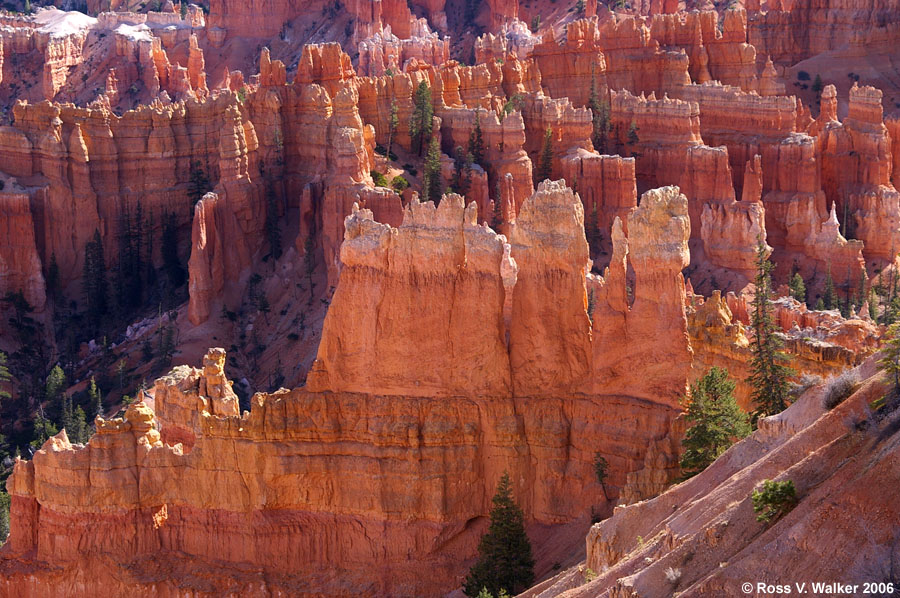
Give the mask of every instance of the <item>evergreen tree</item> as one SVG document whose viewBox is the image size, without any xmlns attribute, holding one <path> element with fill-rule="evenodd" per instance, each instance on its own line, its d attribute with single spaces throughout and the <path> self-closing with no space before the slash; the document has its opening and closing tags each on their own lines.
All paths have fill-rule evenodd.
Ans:
<svg viewBox="0 0 900 598">
<path fill-rule="evenodd" d="M 396 100 L 392 99 L 391 103 L 389 121 L 389 132 L 387 148 L 387 156 L 389 160 L 391 159 L 392 147 L 393 142 L 399 122 L 398 113 L 398 106 Z"/>
<path fill-rule="evenodd" d="M 830 265 L 828 265 L 824 288 L 823 301 L 824 309 L 829 310 L 838 308 L 839 302 L 836 292 L 834 282 L 832 277 Z"/>
<path fill-rule="evenodd" d="M 33 439 L 30 444 L 34 449 L 38 449 L 51 437 L 56 435 L 59 431 L 53 422 L 46 418 L 40 413 L 36 413 L 33 422 Z"/>
<path fill-rule="evenodd" d="M 609 466 L 607 461 L 599 451 L 595 453 L 594 462 L 594 471 L 598 481 L 601 485 L 605 497 L 608 501 L 605 485 L 605 482 L 608 477 L 608 470 Z"/>
<path fill-rule="evenodd" d="M 493 507 L 490 514 L 490 527 L 479 543 L 477 561 L 470 571 L 464 583 L 464 593 L 471 597 L 477 597 L 484 587 L 495 596 L 502 590 L 515 594 L 519 593 L 530 586 L 534 580 L 534 563 L 531 546 L 524 528 L 524 516 L 522 511 L 513 499 L 509 474 L 504 471 L 493 499 Z"/>
<path fill-rule="evenodd" d="M 280 258 L 282 254 L 282 244 L 280 223 L 279 204 L 278 199 L 270 184 L 267 188 L 267 208 L 265 226 L 266 234 L 272 256 L 276 260 Z"/>
<path fill-rule="evenodd" d="M 424 79 L 418 86 L 414 95 L 414 107 L 409 126 L 412 143 L 412 151 L 421 156 L 425 148 L 427 140 L 432 137 L 432 128 L 433 108 L 431 95 L 431 91 L 427 83 Z"/>
<path fill-rule="evenodd" d="M 310 293 L 309 303 L 311 303 L 313 299 L 314 288 L 313 275 L 316 266 L 315 255 L 315 248 L 314 229 L 310 228 L 310 229 L 304 243 L 304 266 Z"/>
<path fill-rule="evenodd" d="M 101 394 L 96 384 L 95 378 L 92 375 L 88 389 L 88 402 L 94 410 L 94 417 L 103 416 L 103 406 Z"/>
<path fill-rule="evenodd" d="M 119 308 L 124 310 L 137 307 L 142 303 L 143 293 L 143 278 L 144 271 L 142 254 L 143 250 L 143 214 L 141 204 L 137 203 L 135 219 L 132 218 L 127 207 L 123 208 L 119 216 L 118 231 L 118 246 L 119 252 L 116 270 L 116 297 Z"/>
<path fill-rule="evenodd" d="M 8 361 L 7 355 L 0 351 L 0 405 L 2 405 L 2 401 L 10 398 L 11 397 L 10 393 L 6 391 L 6 386 L 11 380 L 11 375 L 7 365 Z"/>
<path fill-rule="evenodd" d="M 630 152 L 633 157 L 639 157 L 643 155 L 635 151 L 634 152 L 635 148 L 640 141 L 638 134 L 639 129 L 634 121 L 633 120 L 627 132 L 627 141 L 630 148 Z"/>
<path fill-rule="evenodd" d="M 751 346 L 750 375 L 747 380 L 752 389 L 751 397 L 755 407 L 751 417 L 754 425 L 760 416 L 777 414 L 786 408 L 790 388 L 788 378 L 793 371 L 783 363 L 787 358 L 780 350 L 783 344 L 777 334 L 770 299 L 772 283 L 771 274 L 773 267 L 767 256 L 767 248 L 765 242 L 760 238 L 757 248 L 755 285 L 756 289 L 751 309 L 751 326 L 754 336 Z"/>
<path fill-rule="evenodd" d="M 553 148 L 552 129 L 548 126 L 545 132 L 542 148 L 539 158 L 538 165 L 536 172 L 537 184 L 552 177 L 553 154 L 554 156 Z"/>
<path fill-rule="evenodd" d="M 592 114 L 592 134 L 591 139 L 595 150 L 602 154 L 607 153 L 608 136 L 610 131 L 610 108 L 608 103 L 605 98 L 601 100 L 599 96 L 593 63 L 591 69 L 591 77 L 590 92 L 588 106 L 591 110 Z"/>
<path fill-rule="evenodd" d="M 101 317 L 107 314 L 109 310 L 108 295 L 108 286 L 103 245 L 99 230 L 95 230 L 93 239 L 86 244 L 83 277 L 84 296 L 88 318 L 96 325 Z"/>
<path fill-rule="evenodd" d="M 885 373 L 892 384 L 895 394 L 900 388 L 900 323 L 893 323 L 888 328 L 883 339 L 883 343 L 881 351 L 881 356 L 878 362 L 879 370 Z"/>
<path fill-rule="evenodd" d="M 789 283 L 790 294 L 793 298 L 802 303 L 805 303 L 806 299 L 806 288 L 802 277 L 797 271 L 791 279 Z"/>
<path fill-rule="evenodd" d="M 191 209 L 210 190 L 210 182 L 201 162 L 196 160 L 191 163 L 189 176 L 188 193 Z"/>
<path fill-rule="evenodd" d="M 870 317 L 876 325 L 879 324 L 879 303 L 875 286 L 871 285 L 869 290 L 867 302 L 868 300 L 869 313 Z"/>
<path fill-rule="evenodd" d="M 45 399 L 53 405 L 57 405 L 62 406 L 63 391 L 66 389 L 66 380 L 65 375 L 61 367 L 57 364 L 51 370 L 46 379 L 45 390 Z"/>
<path fill-rule="evenodd" d="M 482 129 L 480 123 L 480 111 L 476 111 L 475 124 L 470 134 L 468 142 L 468 152 L 472 157 L 472 162 L 484 168 L 486 167 L 485 160 L 485 148 Z"/>
<path fill-rule="evenodd" d="M 161 250 L 163 261 L 163 267 L 171 289 L 177 288 L 184 284 L 186 277 L 186 273 L 179 259 L 178 252 L 178 227 L 176 214 L 173 212 L 165 215 L 163 219 L 163 228 L 161 238 Z"/>
<path fill-rule="evenodd" d="M 431 141 L 425 161 L 423 179 L 423 201 L 431 200 L 438 206 L 444 193 L 443 182 L 441 175 L 440 149 L 437 137 L 433 137 Z"/>
<path fill-rule="evenodd" d="M 9 494 L 4 491 L 0 490 L 0 546 L 3 545 L 8 537 L 10 530 L 10 522 L 9 518 L 10 514 L 10 499 Z"/>
<path fill-rule="evenodd" d="M 60 271 L 55 253 L 54 251 L 51 256 L 51 260 L 48 269 L 46 280 L 46 284 L 47 296 L 55 302 L 60 300 L 62 296 L 61 280 Z"/>
<path fill-rule="evenodd" d="M 500 179 L 498 178 L 495 185 L 495 195 L 493 203 L 493 209 L 491 227 L 495 232 L 499 232 L 501 228 L 505 223 L 505 220 L 503 212 L 503 204 Z"/>
<path fill-rule="evenodd" d="M 733 443 L 749 434 L 750 427 L 747 415 L 739 407 L 733 395 L 735 384 L 729 377 L 727 370 L 713 367 L 698 381 L 691 386 L 689 396 L 685 398 L 685 418 L 691 424 L 682 442 L 685 450 L 681 460 L 681 467 L 686 477 L 690 477 L 704 470 Z"/>
<path fill-rule="evenodd" d="M 600 245 L 602 238 L 598 220 L 598 211 L 596 202 L 594 202 L 589 216 L 585 225 L 587 242 L 588 242 L 591 255 L 597 255 L 601 249 Z"/>
<path fill-rule="evenodd" d="M 72 433 L 69 437 L 71 442 L 86 444 L 90 437 L 89 427 L 86 421 L 86 415 L 82 407 L 79 405 L 74 408 L 71 417 L 71 427 Z"/>
<path fill-rule="evenodd" d="M 461 146 L 457 146 L 454 155 L 454 168 L 453 177 L 451 185 L 454 191 L 459 194 L 465 196 L 471 186 L 473 155 L 465 152 Z"/>
</svg>

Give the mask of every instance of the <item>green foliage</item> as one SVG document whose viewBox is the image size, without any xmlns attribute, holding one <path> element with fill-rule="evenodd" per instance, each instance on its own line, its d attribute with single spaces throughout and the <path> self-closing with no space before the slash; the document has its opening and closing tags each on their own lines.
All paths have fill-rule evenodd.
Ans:
<svg viewBox="0 0 900 598">
<path fill-rule="evenodd" d="M 180 4 L 180 15 L 182 20 L 185 20 L 187 16 L 188 6 L 188 4 L 186 0 L 182 0 Z"/>
<path fill-rule="evenodd" d="M 0 490 L 0 547 L 4 544 L 9 535 L 10 529 L 10 496 L 4 491 Z"/>
<path fill-rule="evenodd" d="M 56 435 L 59 430 L 53 422 L 39 413 L 35 415 L 33 423 L 33 439 L 30 444 L 35 450 L 39 449 L 49 438 Z"/>
<path fill-rule="evenodd" d="M 163 260 L 163 268 L 170 286 L 173 289 L 180 287 L 185 281 L 187 277 L 178 255 L 177 220 L 175 212 L 165 214 L 163 221 L 163 227 L 161 239 L 161 252 Z"/>
<path fill-rule="evenodd" d="M 201 162 L 196 160 L 191 163 L 189 176 L 188 195 L 190 202 L 192 208 L 210 189 L 210 182 Z"/>
<path fill-rule="evenodd" d="M 815 79 L 812 85 L 811 90 L 815 93 L 816 101 L 820 101 L 821 95 L 824 88 L 824 84 L 822 79 L 820 75 L 816 73 Z"/>
<path fill-rule="evenodd" d="M 51 260 L 48 269 L 46 280 L 46 286 L 47 296 L 54 301 L 59 301 L 62 297 L 62 292 L 60 271 L 55 253 L 54 251 L 51 256 Z"/>
<path fill-rule="evenodd" d="M 580 14 L 583 14 L 585 9 L 585 0 L 577 0 L 575 7 L 576 12 Z"/>
<path fill-rule="evenodd" d="M 478 559 L 471 569 L 464 583 L 464 593 L 471 597 L 477 597 L 485 589 L 493 595 L 498 595 L 502 589 L 516 595 L 530 586 L 534 580 L 534 563 L 531 546 L 524 527 L 524 516 L 522 511 L 513 499 L 511 485 L 508 473 L 504 472 L 492 501 L 493 505 L 490 515 L 491 524 L 487 532 L 481 539 L 478 549 Z"/>
<path fill-rule="evenodd" d="M 553 146 L 553 133 L 551 127 L 548 126 L 545 132 L 541 153 L 540 152 L 536 174 L 536 183 L 539 183 L 552 177 L 553 155 L 554 155 Z"/>
<path fill-rule="evenodd" d="M 806 287 L 801 275 L 798 272 L 794 274 L 789 283 L 790 294 L 793 298 L 802 303 L 805 303 L 806 299 Z"/>
<path fill-rule="evenodd" d="M 540 30 L 541 19 L 540 15 L 536 15 L 531 19 L 530 29 L 532 33 L 536 33 Z"/>
<path fill-rule="evenodd" d="M 437 205 L 440 203 L 444 190 L 441 174 L 440 149 L 437 137 L 433 137 L 425 160 L 423 178 L 423 201 L 431 200 Z"/>
<path fill-rule="evenodd" d="M 686 478 L 700 473 L 707 467 L 736 441 L 748 435 L 750 431 L 748 416 L 738 406 L 733 394 L 736 383 L 729 378 L 727 370 L 713 367 L 699 380 L 691 386 L 689 396 L 685 398 L 685 418 L 690 425 L 682 442 L 685 450 L 681 460 L 681 467 Z"/>
<path fill-rule="evenodd" d="M 421 156 L 425 148 L 427 140 L 432 137 L 432 127 L 433 109 L 431 91 L 427 83 L 424 79 L 418 86 L 414 95 L 414 108 L 410 118 L 409 130 L 412 141 L 412 151 Z"/>
<path fill-rule="evenodd" d="M 11 398 L 10 393 L 6 391 L 5 385 L 11 381 L 11 374 L 8 368 L 8 359 L 6 354 L 0 351 L 0 401 Z"/>
<path fill-rule="evenodd" d="M 600 228 L 598 220 L 598 210 L 596 200 L 593 205 L 589 216 L 585 224 L 585 232 L 591 255 L 596 255 L 600 253 L 601 249 L 602 234 Z"/>
<path fill-rule="evenodd" d="M 636 122 L 633 120 L 629 127 L 627 134 L 627 142 L 630 147 L 630 152 L 633 157 L 639 157 L 642 155 L 639 153 L 634 151 L 636 146 L 640 141 L 639 134 L 638 136 L 639 127 L 637 127 Z"/>
<path fill-rule="evenodd" d="M 247 98 L 247 90 L 246 86 L 242 86 L 237 92 L 237 98 L 240 103 L 245 103 Z"/>
<path fill-rule="evenodd" d="M 592 131 L 591 140 L 595 150 L 602 154 L 608 153 L 609 134 L 611 129 L 610 116 L 610 107 L 608 102 L 605 97 L 601 99 L 598 91 L 594 65 L 592 63 L 591 70 L 591 75 L 590 92 L 588 106 L 592 113 Z"/>
<path fill-rule="evenodd" d="M 753 509 L 757 514 L 757 521 L 768 523 L 774 519 L 777 519 L 791 510 L 797 503 L 796 490 L 792 481 L 788 480 L 780 482 L 765 479 L 761 489 L 755 489 L 752 494 Z"/>
<path fill-rule="evenodd" d="M 524 98 L 522 94 L 513 94 L 504 104 L 502 108 L 502 113 L 501 118 L 505 118 L 509 114 L 513 113 L 512 112 L 521 110 L 522 103 Z"/>
<path fill-rule="evenodd" d="M 472 166 L 474 159 L 472 153 L 466 153 L 461 146 L 457 146 L 454 155 L 454 170 L 451 185 L 456 193 L 464 196 L 469 190 L 471 186 L 472 176 Z"/>
<path fill-rule="evenodd" d="M 829 265 L 827 270 L 824 288 L 823 301 L 824 309 L 829 310 L 837 309 L 839 306 L 839 301 L 836 292 L 834 282 L 832 277 L 830 265 Z"/>
<path fill-rule="evenodd" d="M 495 232 L 499 232 L 500 228 L 505 224 L 500 178 L 498 177 L 495 186 L 495 191 L 493 203 L 493 210 L 492 214 L 491 227 Z"/>
<path fill-rule="evenodd" d="M 66 380 L 65 375 L 62 369 L 59 365 L 55 365 L 51 370 L 47 377 L 45 385 L 45 399 L 54 405 L 58 403 L 61 405 L 61 401 L 66 385 Z"/>
<path fill-rule="evenodd" d="M 103 407 L 102 396 L 97 385 L 94 377 L 92 375 L 87 392 L 88 394 L 88 403 L 92 408 L 94 417 L 103 416 Z"/>
<path fill-rule="evenodd" d="M 375 185 L 379 187 L 389 187 L 388 182 L 384 174 L 381 173 L 376 170 L 371 170 L 370 173 L 371 176 Z"/>
<path fill-rule="evenodd" d="M 139 201 L 133 218 L 126 205 L 122 208 L 118 220 L 118 261 L 116 267 L 115 285 L 117 306 L 123 311 L 140 306 L 143 301 L 144 251 L 143 246 L 145 222 L 143 216 L 142 206 Z"/>
<path fill-rule="evenodd" d="M 893 323 L 888 328 L 883 338 L 883 342 L 878 365 L 879 370 L 885 373 L 893 385 L 895 392 L 900 390 L 900 323 Z"/>
<path fill-rule="evenodd" d="M 95 230 L 93 238 L 85 247 L 85 257 L 83 271 L 83 291 L 88 319 L 96 326 L 99 322 L 101 317 L 109 313 L 108 285 L 103 245 L 99 230 Z"/>
<path fill-rule="evenodd" d="M 315 285 L 313 281 L 313 276 L 316 267 L 315 252 L 316 247 L 315 238 L 315 230 L 311 227 L 304 242 L 304 268 L 307 278 L 308 285 L 310 292 L 309 302 L 311 303 L 313 299 Z"/>
<path fill-rule="evenodd" d="M 390 108 L 389 123 L 389 131 L 387 149 L 386 155 L 390 158 L 392 151 L 392 147 L 397 128 L 399 126 L 398 107 L 396 100 L 392 99 Z"/>
<path fill-rule="evenodd" d="M 391 184 L 391 188 L 398 193 L 401 193 L 408 188 L 409 188 L 410 184 L 406 178 L 401 175 L 397 175 L 392 179 Z"/>
<path fill-rule="evenodd" d="M 756 290 L 751 309 L 751 326 L 754 336 L 751 346 L 750 375 L 747 380 L 752 389 L 751 398 L 755 407 L 751 417 L 754 424 L 761 416 L 777 414 L 786 408 L 790 389 L 789 378 L 793 371 L 783 363 L 788 359 L 781 350 L 782 342 L 777 334 L 770 297 L 772 290 L 771 272 L 774 266 L 768 259 L 767 245 L 760 237 L 757 247 L 755 286 Z"/>
<path fill-rule="evenodd" d="M 598 451 L 595 453 L 593 465 L 595 475 L 603 490 L 604 496 L 606 498 L 606 491 L 605 482 L 608 478 L 609 464 L 601 452 Z"/>
<path fill-rule="evenodd" d="M 281 212 L 281 206 L 277 196 L 273 189 L 269 186 L 266 194 L 267 204 L 265 226 L 266 235 L 271 254 L 275 260 L 280 258 L 283 252 L 281 230 L 280 226 Z"/>
<path fill-rule="evenodd" d="M 483 168 L 486 166 L 485 159 L 485 148 L 482 129 L 480 123 L 480 112 L 476 111 L 475 125 L 470 133 L 468 144 L 468 153 L 472 159 L 472 163 L 477 164 Z"/>
</svg>

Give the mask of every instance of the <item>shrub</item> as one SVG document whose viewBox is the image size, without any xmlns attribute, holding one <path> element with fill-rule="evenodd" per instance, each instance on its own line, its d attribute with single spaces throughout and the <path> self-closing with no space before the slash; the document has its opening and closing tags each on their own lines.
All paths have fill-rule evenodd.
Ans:
<svg viewBox="0 0 900 598">
<path fill-rule="evenodd" d="M 823 406 L 829 410 L 834 408 L 848 398 L 859 386 L 860 381 L 858 372 L 854 369 L 844 370 L 840 375 L 830 377 L 827 381 L 824 395 L 823 396 Z"/>
<path fill-rule="evenodd" d="M 375 153 L 382 156 L 386 156 L 387 154 L 387 149 L 383 146 L 377 143 L 374 149 Z"/>
<path fill-rule="evenodd" d="M 797 503 L 796 490 L 792 481 L 788 480 L 779 482 L 771 480 L 764 480 L 761 490 L 757 489 L 752 492 L 753 511 L 757 513 L 757 521 L 764 522 L 769 522 L 780 517 L 790 511 Z"/>
<path fill-rule="evenodd" d="M 375 185 L 379 187 L 388 187 L 388 183 L 386 177 L 381 173 L 377 171 L 373 170 L 370 173 L 373 179 Z"/>
<path fill-rule="evenodd" d="M 682 573 L 680 569 L 676 568 L 668 567 L 664 570 L 664 574 L 667 580 L 668 581 L 673 584 L 677 582 L 681 577 Z"/>
<path fill-rule="evenodd" d="M 802 70 L 797 72 L 797 79 L 801 81 L 809 81 L 811 78 L 808 72 Z"/>
<path fill-rule="evenodd" d="M 396 175 L 391 182 L 391 186 L 397 193 L 401 193 L 410 186 L 410 185 L 407 179 L 401 175 Z"/>
</svg>

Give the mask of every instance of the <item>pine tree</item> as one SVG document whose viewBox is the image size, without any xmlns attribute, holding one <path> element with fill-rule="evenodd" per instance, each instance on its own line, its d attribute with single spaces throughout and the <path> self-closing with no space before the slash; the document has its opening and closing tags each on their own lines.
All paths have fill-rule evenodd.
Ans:
<svg viewBox="0 0 900 598">
<path fill-rule="evenodd" d="M 602 239 L 598 219 L 598 210 L 596 202 L 594 202 L 585 226 L 586 230 L 586 235 L 591 255 L 597 255 L 601 249 L 600 244 Z"/>
<path fill-rule="evenodd" d="M 727 370 L 713 367 L 699 380 L 691 386 L 689 396 L 685 397 L 685 418 L 691 424 L 682 442 L 685 450 L 681 460 L 681 467 L 686 477 L 690 477 L 704 470 L 733 443 L 749 434 L 750 428 L 747 414 L 740 409 L 733 395 L 735 384 L 729 377 Z"/>
<path fill-rule="evenodd" d="M 879 324 L 879 303 L 875 285 L 871 285 L 869 290 L 868 297 L 869 314 L 871 318 L 876 325 Z"/>
<path fill-rule="evenodd" d="M 101 394 L 96 384 L 95 378 L 92 375 L 88 389 L 88 402 L 94 410 L 94 417 L 103 416 L 103 406 Z"/>
<path fill-rule="evenodd" d="M 471 186 L 473 155 L 465 152 L 461 146 L 457 146 L 455 150 L 454 159 L 454 168 L 453 177 L 451 185 L 454 191 L 459 194 L 465 196 Z"/>
<path fill-rule="evenodd" d="M 499 232 L 502 227 L 505 223 L 505 220 L 503 212 L 503 204 L 500 179 L 498 178 L 495 185 L 495 195 L 493 203 L 493 212 L 492 216 L 491 227 L 495 232 Z"/>
<path fill-rule="evenodd" d="M 482 129 L 480 123 L 480 111 L 476 111 L 475 124 L 470 134 L 468 142 L 468 152 L 472 157 L 472 162 L 484 168 L 486 167 L 485 161 L 485 148 Z"/>
<path fill-rule="evenodd" d="M 834 282 L 832 277 L 830 265 L 828 265 L 824 287 L 823 304 L 825 309 L 830 310 L 838 308 L 839 301 L 836 292 Z"/>
<path fill-rule="evenodd" d="M 602 154 L 607 153 L 608 136 L 610 131 L 610 108 L 608 103 L 605 98 L 601 100 L 599 96 L 593 63 L 591 69 L 591 77 L 590 92 L 588 106 L 591 110 L 592 114 L 592 134 L 591 139 L 595 150 Z"/>
<path fill-rule="evenodd" d="M 61 280 L 60 271 L 55 253 L 54 251 L 51 256 L 51 260 L 48 269 L 46 280 L 46 284 L 47 296 L 55 302 L 60 300 L 62 296 Z"/>
<path fill-rule="evenodd" d="M 282 254 L 282 244 L 280 223 L 279 204 L 278 199 L 270 184 L 267 188 L 267 208 L 265 226 L 266 234 L 272 256 L 276 260 L 280 258 Z"/>
<path fill-rule="evenodd" d="M 10 495 L 4 491 L 0 490 L 0 546 L 3 545 L 8 537 L 10 530 Z"/>
<path fill-rule="evenodd" d="M 599 451 L 595 453 L 594 460 L 594 469 L 595 475 L 602 488 L 604 497 L 608 500 L 605 482 L 608 477 L 608 472 L 609 466 L 608 462 Z"/>
<path fill-rule="evenodd" d="M 427 83 L 424 79 L 418 86 L 414 95 L 414 107 L 409 126 L 412 143 L 412 151 L 421 156 L 425 148 L 427 140 L 432 137 L 432 128 L 433 108 L 431 95 L 431 91 Z"/>
<path fill-rule="evenodd" d="M 90 434 L 88 425 L 86 421 L 86 414 L 81 406 L 76 406 L 72 412 L 71 419 L 71 424 L 72 434 L 70 437 L 70 441 L 82 444 L 86 444 L 89 439 Z"/>
<path fill-rule="evenodd" d="M 83 275 L 83 288 L 87 314 L 92 323 L 96 325 L 101 317 L 109 312 L 108 293 L 108 286 L 103 245 L 99 230 L 95 230 L 93 239 L 86 244 L 85 251 L 85 257 Z"/>
<path fill-rule="evenodd" d="M 51 370 L 46 379 L 45 388 L 45 399 L 53 405 L 59 404 L 62 407 L 63 392 L 66 386 L 66 380 L 65 375 L 61 367 L 57 363 Z"/>
<path fill-rule="evenodd" d="M 314 288 L 313 275 L 316 266 L 315 255 L 315 248 L 314 229 L 310 228 L 310 229 L 304 243 L 304 266 L 310 293 L 309 303 L 312 303 Z"/>
<path fill-rule="evenodd" d="M 201 162 L 196 160 L 191 163 L 189 176 L 188 193 L 191 209 L 210 190 L 210 182 Z"/>
<path fill-rule="evenodd" d="M 537 170 L 536 169 L 537 184 L 552 177 L 553 153 L 553 135 L 551 127 L 548 127 L 545 132 L 542 148 L 539 158 Z"/>
<path fill-rule="evenodd" d="M 33 422 L 33 439 L 30 444 L 33 448 L 38 449 L 51 437 L 56 435 L 59 431 L 54 423 L 45 417 L 40 413 L 36 413 Z"/>
<path fill-rule="evenodd" d="M 389 121 L 389 131 L 387 149 L 387 156 L 390 161 L 391 158 L 393 141 L 398 125 L 399 127 L 398 106 L 396 100 L 392 99 L 391 103 Z"/>
<path fill-rule="evenodd" d="M 438 206 L 444 193 L 442 175 L 441 174 L 440 149 L 437 137 L 433 137 L 431 141 L 425 161 L 423 179 L 423 189 L 424 201 L 432 200 Z"/>
<path fill-rule="evenodd" d="M 493 499 L 493 507 L 490 514 L 490 527 L 479 543 L 477 561 L 470 571 L 464 583 L 464 593 L 471 597 L 477 597 L 484 587 L 495 596 L 503 589 L 514 595 L 519 593 L 530 586 L 534 580 L 534 563 L 531 546 L 524 528 L 524 516 L 522 511 L 513 499 L 509 474 L 504 471 Z"/>
<path fill-rule="evenodd" d="M 11 380 L 11 375 L 7 365 L 8 359 L 6 354 L 0 351 L 0 405 L 2 405 L 2 400 L 8 399 L 11 397 L 10 393 L 6 390 L 6 386 Z"/>
<path fill-rule="evenodd" d="M 629 127 L 627 134 L 627 141 L 631 151 L 630 152 L 632 157 L 639 157 L 643 154 L 634 151 L 636 147 L 640 141 L 638 134 L 639 129 L 633 120 Z"/>
<path fill-rule="evenodd" d="M 178 227 L 176 214 L 174 212 L 165 214 L 163 220 L 163 229 L 161 239 L 161 250 L 163 261 L 163 267 L 171 289 L 175 289 L 184 284 L 186 278 L 185 271 L 179 259 L 178 252 L 178 239 L 177 235 Z"/>
<path fill-rule="evenodd" d="M 751 417 L 754 426 L 759 417 L 776 414 L 787 408 L 787 400 L 790 386 L 788 379 L 792 371 L 783 363 L 788 358 L 781 352 L 782 342 L 777 335 L 770 298 L 772 285 L 771 274 L 773 267 L 767 256 L 767 247 L 764 241 L 759 239 L 757 249 L 755 285 L 756 289 L 751 309 L 751 326 L 754 336 L 751 346 L 750 375 L 747 380 L 752 389 L 751 397 L 755 407 Z"/>
<path fill-rule="evenodd" d="M 805 303 L 806 299 L 806 288 L 802 277 L 799 272 L 796 272 L 791 279 L 789 283 L 790 294 L 793 298 L 802 303 Z"/>
<path fill-rule="evenodd" d="M 879 370 L 885 373 L 888 377 L 893 386 L 894 393 L 900 391 L 900 323 L 893 323 L 888 328 L 883 339 L 883 343 L 881 351 L 881 356 L 878 362 Z"/>
</svg>

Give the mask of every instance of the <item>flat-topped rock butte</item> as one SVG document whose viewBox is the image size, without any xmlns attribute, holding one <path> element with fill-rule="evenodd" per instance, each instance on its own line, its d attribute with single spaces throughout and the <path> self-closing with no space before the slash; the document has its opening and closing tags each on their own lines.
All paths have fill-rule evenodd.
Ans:
<svg viewBox="0 0 900 598">
<path fill-rule="evenodd" d="M 892 381 L 879 364 L 900 309 L 900 87 L 897 0 L 630 0 L 331 0 L 14 2 L 0 10 L 0 477 L 0 596 L 38 598 L 62 596 L 459 598 L 489 522 L 497 482 L 507 473 L 534 555 L 534 580 L 521 597 L 660 598 L 675 596 L 742 596 L 746 580 L 900 583 L 895 482 L 900 476 L 900 435 Z M 727 369 L 741 412 L 757 410 L 754 374 L 760 254 L 773 264 L 768 312 L 791 369 L 788 409 L 765 416 L 699 474 L 686 480 L 682 469 L 691 387 L 714 367 Z M 768 525 L 757 521 L 751 494 L 766 480 L 793 481 L 797 505 Z M 853 380 L 838 405 L 831 398 L 838 379 Z"/>
</svg>

